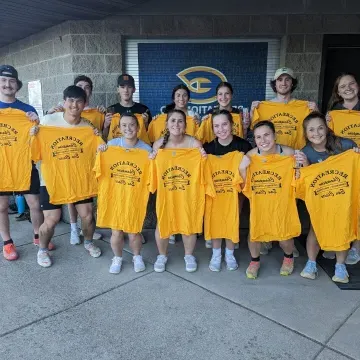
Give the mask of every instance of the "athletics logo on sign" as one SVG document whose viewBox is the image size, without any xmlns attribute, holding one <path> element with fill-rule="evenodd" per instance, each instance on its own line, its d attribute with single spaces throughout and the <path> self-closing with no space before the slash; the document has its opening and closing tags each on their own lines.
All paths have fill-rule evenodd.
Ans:
<svg viewBox="0 0 360 360">
<path fill-rule="evenodd" d="M 203 66 L 196 66 L 194 67 L 190 67 L 180 71 L 177 75 L 184 83 L 189 89 L 191 93 L 190 103 L 197 105 L 204 104 L 208 104 L 214 102 L 216 99 L 216 87 L 220 82 L 227 81 L 226 77 L 223 73 L 216 69 L 211 67 Z"/>
</svg>

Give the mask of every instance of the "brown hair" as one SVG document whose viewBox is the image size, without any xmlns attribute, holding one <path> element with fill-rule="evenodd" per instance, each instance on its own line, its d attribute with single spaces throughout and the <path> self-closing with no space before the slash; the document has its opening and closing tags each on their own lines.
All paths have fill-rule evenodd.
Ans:
<svg viewBox="0 0 360 360">
<path fill-rule="evenodd" d="M 234 123 L 232 116 L 232 114 L 227 110 L 221 110 L 217 108 L 213 111 L 211 119 L 212 128 L 213 130 L 213 121 L 214 117 L 221 115 L 225 115 L 228 121 L 230 122 L 231 126 L 232 127 Z"/>
<path fill-rule="evenodd" d="M 354 74 L 346 72 L 342 73 L 335 79 L 334 86 L 333 85 L 332 93 L 330 99 L 328 103 L 328 109 L 329 111 L 333 109 L 333 108 L 337 103 L 341 103 L 343 100 L 343 99 L 338 93 L 338 87 L 341 79 L 346 76 L 350 76 L 354 78 L 355 81 L 359 84 Z M 360 98 L 360 93 L 359 91 L 358 97 Z"/>
<path fill-rule="evenodd" d="M 291 93 L 296 89 L 298 84 L 298 80 L 295 78 L 290 77 L 292 78 L 292 86 L 290 91 Z M 270 85 L 272 89 L 275 92 L 273 93 L 277 93 L 276 86 L 276 80 L 271 80 L 270 83 Z"/>
<path fill-rule="evenodd" d="M 253 133 L 255 133 L 255 130 L 263 126 L 265 126 L 269 127 L 274 134 L 275 134 L 275 127 L 273 123 L 271 121 L 267 120 L 262 120 L 264 121 L 260 121 L 255 124 L 253 128 Z"/>
<path fill-rule="evenodd" d="M 186 128 L 186 115 L 182 110 L 172 109 L 167 113 L 166 124 L 167 125 L 169 118 L 173 115 L 171 114 L 177 113 L 182 115 L 184 119 L 185 125 Z M 162 146 L 161 144 L 160 149 L 164 149 L 168 141 L 170 136 L 170 133 L 166 126 L 166 132 L 164 136 Z"/>
<path fill-rule="evenodd" d="M 335 154 L 336 149 L 337 150 L 342 151 L 341 140 L 341 138 L 335 135 L 333 131 L 328 127 L 325 115 L 319 112 L 316 111 L 311 113 L 305 118 L 303 122 L 303 126 L 304 136 L 307 144 L 311 143 L 310 142 L 306 135 L 306 133 L 307 127 L 310 121 L 316 118 L 320 119 L 323 123 L 327 130 L 326 137 L 326 142 L 325 147 L 327 152 L 332 155 Z"/>
<path fill-rule="evenodd" d="M 138 120 L 135 114 L 129 113 L 124 113 L 120 116 L 119 123 L 119 127 L 120 125 L 121 119 L 125 117 L 130 117 L 135 120 L 138 128 L 140 127 L 139 121 Z"/>
</svg>

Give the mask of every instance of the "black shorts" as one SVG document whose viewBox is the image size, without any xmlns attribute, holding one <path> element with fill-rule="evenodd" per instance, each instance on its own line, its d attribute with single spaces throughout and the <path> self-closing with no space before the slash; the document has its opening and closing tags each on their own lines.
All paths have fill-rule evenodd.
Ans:
<svg viewBox="0 0 360 360">
<path fill-rule="evenodd" d="M 61 209 L 62 205 L 55 205 L 50 203 L 49 200 L 49 195 L 46 186 L 41 186 L 40 189 L 40 207 L 42 211 L 51 210 Z M 93 202 L 93 198 L 92 197 L 73 203 L 75 205 L 81 204 L 92 203 Z"/>
<path fill-rule="evenodd" d="M 9 192 L 0 192 L 0 196 L 10 196 L 15 194 L 16 195 L 25 195 L 29 194 L 34 195 L 39 195 L 40 191 L 40 183 L 39 174 L 35 164 L 32 165 L 31 176 L 30 185 L 30 189 L 25 191 Z"/>
</svg>

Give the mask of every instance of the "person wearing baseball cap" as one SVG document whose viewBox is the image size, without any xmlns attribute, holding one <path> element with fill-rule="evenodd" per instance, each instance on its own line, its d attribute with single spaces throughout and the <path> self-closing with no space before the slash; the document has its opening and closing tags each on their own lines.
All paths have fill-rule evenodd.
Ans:
<svg viewBox="0 0 360 360">
<path fill-rule="evenodd" d="M 17 70 L 12 65 L 0 65 L 0 110 L 10 108 L 16 109 L 25 112 L 30 121 L 38 124 L 39 120 L 36 110 L 31 106 L 17 99 L 16 94 L 21 88 L 23 84 L 19 79 Z M 34 244 L 38 246 L 39 240 L 39 228 L 43 220 L 43 215 L 40 207 L 39 196 L 40 184 L 38 172 L 35 166 L 32 165 L 30 190 L 22 192 L 29 206 L 31 219 L 34 232 Z M 15 246 L 11 238 L 10 233 L 8 213 L 8 199 L 12 192 L 0 192 L 0 221 L 1 235 L 3 242 L 3 255 L 6 260 L 16 260 L 18 256 Z M 53 244 L 48 246 L 51 248 Z"/>
<path fill-rule="evenodd" d="M 121 115 L 125 113 L 132 114 L 142 114 L 143 119 L 146 127 L 147 128 L 151 120 L 151 114 L 148 107 L 142 104 L 133 101 L 133 95 L 136 91 L 135 82 L 134 78 L 128 74 L 123 74 L 118 77 L 117 84 L 117 91 L 119 98 L 119 102 L 109 107 L 105 119 L 103 134 L 106 138 L 108 135 L 111 123 L 112 115 L 118 113 Z"/>
</svg>

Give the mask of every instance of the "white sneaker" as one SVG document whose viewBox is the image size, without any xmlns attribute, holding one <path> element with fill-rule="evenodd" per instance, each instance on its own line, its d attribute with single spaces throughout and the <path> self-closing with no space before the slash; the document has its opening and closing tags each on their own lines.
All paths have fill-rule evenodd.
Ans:
<svg viewBox="0 0 360 360">
<path fill-rule="evenodd" d="M 170 244 L 174 245 L 176 242 L 175 235 L 170 235 L 169 238 L 169 244 Z"/>
<path fill-rule="evenodd" d="M 70 244 L 73 245 L 79 245 L 81 243 L 78 231 L 76 230 L 71 230 L 70 239 Z"/>
<path fill-rule="evenodd" d="M 197 265 L 196 258 L 192 255 L 185 255 L 184 259 L 185 261 L 185 268 L 187 272 L 195 272 L 197 269 Z"/>
<path fill-rule="evenodd" d="M 102 237 L 102 234 L 95 232 L 94 232 L 92 240 L 98 240 L 102 239 L 103 235 Z M 81 229 L 80 234 L 80 236 L 83 236 L 83 232 Z"/>
<path fill-rule="evenodd" d="M 91 242 L 88 244 L 84 243 L 84 245 L 85 249 L 89 252 L 90 256 L 94 257 L 95 258 L 99 257 L 101 254 L 101 249 L 98 247 L 92 242 Z"/>
<path fill-rule="evenodd" d="M 145 269 L 146 268 L 141 255 L 136 255 L 138 256 L 133 256 L 134 271 L 137 273 L 140 272 L 144 271 Z"/>
<path fill-rule="evenodd" d="M 345 264 L 352 265 L 356 264 L 360 261 L 360 257 L 359 253 L 356 248 L 351 248 L 348 253 L 345 263 Z"/>
<path fill-rule="evenodd" d="M 219 272 L 221 269 L 221 254 L 220 256 L 212 255 L 212 257 L 209 264 L 209 269 L 214 272 Z"/>
<path fill-rule="evenodd" d="M 232 271 L 234 271 L 238 269 L 238 264 L 234 256 L 235 255 L 225 255 L 225 260 L 227 267 L 226 265 L 227 270 Z"/>
<path fill-rule="evenodd" d="M 209 249 L 212 249 L 212 240 L 205 240 L 205 247 Z"/>
<path fill-rule="evenodd" d="M 293 255 L 293 257 L 296 258 L 300 257 L 298 256 L 300 255 L 298 250 L 294 244 Z"/>
<path fill-rule="evenodd" d="M 263 255 L 267 255 L 272 248 L 272 242 L 262 242 L 261 245 L 260 254 Z"/>
<path fill-rule="evenodd" d="M 50 267 L 52 264 L 52 262 L 48 252 L 46 251 L 38 251 L 37 256 L 37 261 L 38 265 L 39 265 L 45 268 Z"/>
<path fill-rule="evenodd" d="M 122 265 L 122 257 L 114 256 L 112 260 L 112 263 L 109 270 L 109 273 L 116 274 L 120 273 Z"/>
<path fill-rule="evenodd" d="M 163 272 L 165 271 L 165 267 L 168 259 L 165 255 L 158 255 L 157 258 L 156 262 L 154 264 L 154 271 L 157 272 Z"/>
</svg>

